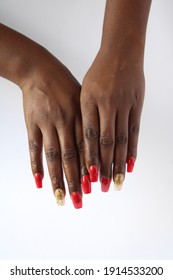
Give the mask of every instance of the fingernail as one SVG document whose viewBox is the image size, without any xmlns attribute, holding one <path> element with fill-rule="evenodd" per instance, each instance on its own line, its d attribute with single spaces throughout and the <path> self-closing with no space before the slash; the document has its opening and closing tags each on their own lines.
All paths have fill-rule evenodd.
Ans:
<svg viewBox="0 0 173 280">
<path fill-rule="evenodd" d="M 63 206 L 65 203 L 65 194 L 63 190 L 59 188 L 57 189 L 56 189 L 54 194 L 55 194 L 57 204 L 60 206 Z"/>
<path fill-rule="evenodd" d="M 114 179 L 114 184 L 115 190 L 120 191 L 122 187 L 124 180 L 124 174 L 119 173 L 121 174 L 116 174 L 115 178 Z"/>
<path fill-rule="evenodd" d="M 97 182 L 98 180 L 98 167 L 96 165 L 92 165 L 91 167 L 90 165 L 90 181 L 93 182 Z"/>
<path fill-rule="evenodd" d="M 38 173 L 35 173 L 34 177 L 35 179 L 35 181 L 37 188 L 42 188 L 42 178 L 43 178 L 42 174 Z"/>
<path fill-rule="evenodd" d="M 91 193 L 91 184 L 90 180 L 89 175 L 84 175 L 81 179 L 82 188 L 84 193 L 87 194 Z"/>
<path fill-rule="evenodd" d="M 135 161 L 136 159 L 134 157 L 130 157 L 127 161 L 127 172 L 133 172 Z"/>
<path fill-rule="evenodd" d="M 82 208 L 82 194 L 79 192 L 72 192 L 71 194 L 71 198 L 74 206 L 76 209 Z"/>
<path fill-rule="evenodd" d="M 105 177 L 101 179 L 101 188 L 102 192 L 108 192 L 110 187 L 110 182 L 111 182 L 110 178 Z"/>
</svg>

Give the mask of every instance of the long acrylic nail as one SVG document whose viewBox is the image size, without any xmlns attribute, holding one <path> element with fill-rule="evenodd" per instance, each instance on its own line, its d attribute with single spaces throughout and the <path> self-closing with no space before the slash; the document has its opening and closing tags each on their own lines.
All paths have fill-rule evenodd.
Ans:
<svg viewBox="0 0 173 280">
<path fill-rule="evenodd" d="M 119 173 L 118 175 L 117 173 L 114 179 L 114 184 L 115 190 L 120 191 L 122 187 L 124 180 L 124 174 Z"/>
<path fill-rule="evenodd" d="M 54 192 L 56 199 L 56 201 L 59 206 L 63 206 L 65 203 L 65 193 L 62 189 L 58 188 L 55 190 L 55 194 Z"/>
<path fill-rule="evenodd" d="M 72 192 L 71 194 L 71 198 L 74 206 L 76 209 L 82 208 L 82 194 L 79 192 Z"/>
<path fill-rule="evenodd" d="M 136 159 L 134 157 L 130 157 L 127 161 L 127 172 L 133 172 L 135 161 Z"/>
<path fill-rule="evenodd" d="M 42 180 L 43 178 L 42 174 L 39 173 L 35 173 L 34 177 L 35 179 L 35 181 L 37 188 L 42 188 Z"/>
<path fill-rule="evenodd" d="M 101 179 L 101 188 L 102 192 L 108 192 L 110 187 L 110 182 L 111 182 L 110 178 L 104 177 Z"/>
<path fill-rule="evenodd" d="M 93 182 L 97 182 L 98 180 L 98 167 L 96 165 L 92 165 L 91 167 L 90 165 L 90 181 Z"/>
<path fill-rule="evenodd" d="M 87 194 L 91 193 L 91 182 L 89 176 L 90 175 L 86 175 L 82 176 L 81 180 L 82 188 L 84 193 Z"/>
</svg>

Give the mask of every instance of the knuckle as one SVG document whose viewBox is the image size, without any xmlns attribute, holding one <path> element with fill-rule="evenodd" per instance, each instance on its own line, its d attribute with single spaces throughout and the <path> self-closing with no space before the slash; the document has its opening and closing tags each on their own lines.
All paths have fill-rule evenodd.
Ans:
<svg viewBox="0 0 173 280">
<path fill-rule="evenodd" d="M 77 154 L 75 150 L 73 149 L 67 149 L 63 152 L 62 157 L 64 161 L 69 161 L 74 160 L 77 156 Z"/>
<path fill-rule="evenodd" d="M 98 132 L 91 128 L 87 128 L 85 131 L 85 138 L 88 140 L 98 139 Z"/>
<path fill-rule="evenodd" d="M 107 136 L 104 136 L 100 137 L 100 145 L 105 148 L 110 147 L 114 146 L 113 145 L 113 139 L 111 137 Z"/>
<path fill-rule="evenodd" d="M 127 142 L 127 137 L 123 134 L 119 135 L 116 137 L 116 143 L 119 144 L 126 144 Z"/>
<path fill-rule="evenodd" d="M 29 143 L 29 149 L 31 153 L 35 153 L 40 151 L 41 149 L 39 145 L 36 141 L 32 140 L 30 140 Z"/>
<path fill-rule="evenodd" d="M 79 153 L 83 153 L 84 151 L 84 142 L 82 139 L 77 145 Z"/>
<path fill-rule="evenodd" d="M 53 162 L 59 160 L 60 158 L 60 156 L 59 151 L 58 151 L 54 148 L 49 148 L 45 150 L 46 157 L 49 162 Z"/>
<path fill-rule="evenodd" d="M 130 127 L 130 132 L 129 130 L 130 135 L 137 135 L 139 132 L 139 125 L 137 124 L 132 125 Z"/>
</svg>

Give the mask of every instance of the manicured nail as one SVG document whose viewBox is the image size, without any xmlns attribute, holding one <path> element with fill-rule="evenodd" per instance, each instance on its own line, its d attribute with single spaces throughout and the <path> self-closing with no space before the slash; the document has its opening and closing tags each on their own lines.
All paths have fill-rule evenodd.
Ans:
<svg viewBox="0 0 173 280">
<path fill-rule="evenodd" d="M 96 165 L 92 165 L 91 167 L 90 165 L 90 181 L 93 182 L 97 182 L 98 180 L 98 167 Z"/>
<path fill-rule="evenodd" d="M 124 180 L 124 174 L 119 173 L 121 174 L 116 174 L 115 178 L 114 179 L 114 184 L 115 190 L 120 191 L 122 187 Z"/>
<path fill-rule="evenodd" d="M 91 182 L 89 176 L 90 175 L 84 175 L 81 179 L 82 188 L 84 193 L 87 194 L 91 193 Z"/>
<path fill-rule="evenodd" d="M 42 174 L 38 173 L 35 173 L 34 177 L 35 179 L 35 181 L 37 188 L 42 188 L 42 178 L 43 178 Z"/>
<path fill-rule="evenodd" d="M 76 209 L 82 208 L 82 194 L 79 192 L 72 192 L 71 194 L 71 198 L 74 206 Z"/>
<path fill-rule="evenodd" d="M 110 182 L 111 182 L 110 178 L 105 177 L 101 179 L 101 188 L 102 192 L 108 192 L 110 187 Z"/>
<path fill-rule="evenodd" d="M 65 194 L 63 190 L 59 188 L 57 189 L 56 189 L 54 194 L 55 194 L 57 204 L 60 206 L 63 206 L 65 203 Z"/>
<path fill-rule="evenodd" d="M 127 161 L 127 172 L 133 172 L 135 161 L 136 159 L 134 157 L 130 157 Z"/>
</svg>

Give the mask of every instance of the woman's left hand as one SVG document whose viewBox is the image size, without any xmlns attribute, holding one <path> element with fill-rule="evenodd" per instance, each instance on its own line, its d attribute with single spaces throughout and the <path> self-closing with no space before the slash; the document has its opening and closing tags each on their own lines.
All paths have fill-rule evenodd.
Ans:
<svg viewBox="0 0 173 280">
<path fill-rule="evenodd" d="M 85 159 L 90 178 L 92 182 L 97 181 L 98 171 L 100 169 L 101 190 L 105 192 L 109 190 L 112 174 L 112 165 L 113 167 L 113 178 L 116 189 L 121 189 L 124 180 L 127 162 L 127 171 L 132 172 L 137 154 L 137 147 L 141 113 L 143 104 L 144 94 L 144 78 L 142 60 L 136 60 L 135 56 L 130 56 L 118 53 L 112 57 L 111 52 L 105 52 L 100 50 L 96 58 L 83 81 L 81 96 L 81 105 L 83 124 L 83 132 L 85 141 Z"/>
</svg>

